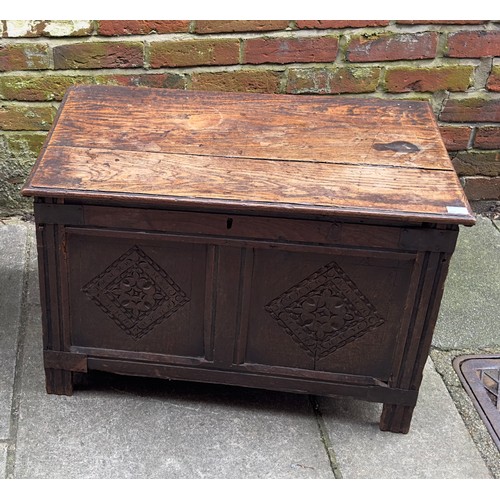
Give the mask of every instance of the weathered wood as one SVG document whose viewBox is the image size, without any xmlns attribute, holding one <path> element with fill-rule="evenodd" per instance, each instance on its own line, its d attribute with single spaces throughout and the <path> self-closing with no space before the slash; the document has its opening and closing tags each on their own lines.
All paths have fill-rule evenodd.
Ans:
<svg viewBox="0 0 500 500">
<path fill-rule="evenodd" d="M 67 370 L 74 372 L 87 373 L 87 356 L 83 354 L 64 351 L 46 350 L 44 353 L 44 366 L 47 368 L 55 368 Z"/>
<path fill-rule="evenodd" d="M 51 144 L 61 146 L 94 146 L 98 148 L 240 158 L 252 158 L 398 166 L 414 167 L 416 163 L 427 169 L 453 169 L 440 137 L 431 109 L 427 102 L 317 96 L 297 96 L 166 90 L 125 87 L 104 88 L 100 86 L 74 87 L 67 99 Z"/>
<path fill-rule="evenodd" d="M 395 432 L 408 432 L 436 319 L 450 256 L 455 248 L 458 223 L 474 224 L 474 218 L 443 145 L 430 108 L 427 103 L 301 96 L 242 95 L 127 88 L 82 87 L 70 90 L 23 193 L 36 196 L 35 211 L 38 238 L 47 392 L 71 395 L 75 372 L 95 369 L 127 374 L 208 382 L 327 395 L 339 394 L 384 403 L 379 428 Z"/>
<path fill-rule="evenodd" d="M 120 374 L 130 374 L 138 376 L 164 378 L 176 380 L 188 380 L 206 383 L 217 383 L 229 385 L 233 385 L 304 394 L 313 393 L 320 395 L 331 396 L 337 395 L 352 396 L 363 400 L 376 402 L 384 399 L 395 405 L 414 404 L 417 397 L 417 392 L 394 389 L 377 385 L 355 385 L 347 383 L 319 381 L 305 378 L 299 379 L 293 379 L 276 375 L 264 377 L 254 373 L 247 373 L 229 372 L 215 369 L 205 370 L 194 367 L 174 367 L 162 364 L 145 363 L 136 361 L 98 358 L 88 358 L 89 369 L 105 371 Z"/>
<path fill-rule="evenodd" d="M 199 212 L 194 213 L 181 211 L 167 212 L 158 210 L 102 206 L 95 206 L 35 204 L 37 222 L 51 224 L 60 218 L 60 223 L 71 226 L 85 226 L 97 228 L 108 228 L 112 226 L 126 230 L 157 231 L 165 234 L 217 236 L 227 239 L 247 239 L 280 242 L 290 242 L 327 245 L 360 247 L 369 242 L 369 249 L 418 250 L 446 251 L 452 253 L 455 244 L 448 239 L 450 230 L 430 228 L 395 227 L 356 223 L 306 220 L 283 219 L 272 217 L 216 214 Z"/>
<path fill-rule="evenodd" d="M 70 90 L 49 142 L 23 192 L 35 196 L 60 196 L 70 199 L 94 199 L 122 201 L 128 197 L 140 202 L 172 207 L 241 208 L 268 211 L 287 209 L 291 215 L 316 214 L 395 218 L 410 220 L 472 224 L 474 219 L 445 149 L 429 105 L 422 102 L 301 96 L 285 96 L 192 92 L 169 90 L 83 86 Z"/>
<path fill-rule="evenodd" d="M 208 203 L 215 207 L 243 207 L 276 210 L 286 207 L 291 213 L 302 214 L 313 213 L 327 215 L 361 215 L 368 217 L 406 218 L 410 220 L 424 221 L 469 223 L 473 220 L 467 208 L 467 202 L 455 173 L 450 171 L 338 163 L 333 165 L 315 162 L 297 162 L 171 154 L 53 146 L 44 155 L 42 168 L 25 190 L 25 194 L 60 196 L 70 199 L 114 199 L 130 195 L 138 200 L 168 207 L 189 206 L 202 207 Z M 462 208 L 462 213 L 453 213 L 449 207 Z"/>
<path fill-rule="evenodd" d="M 43 345 L 46 350 L 62 351 L 69 350 L 67 339 L 68 332 L 64 328 L 63 316 L 67 314 L 66 302 L 62 300 L 64 293 L 61 289 L 67 286 L 67 281 L 60 279 L 65 263 L 61 261 L 62 255 L 61 236 L 58 225 L 51 224 L 37 227 L 37 243 L 39 266 L 41 300 L 44 305 L 42 315 L 43 337 Z M 72 372 L 63 366 L 44 365 L 46 376 L 46 388 L 48 393 L 64 395 L 71 395 L 73 391 L 73 385 Z"/>
</svg>

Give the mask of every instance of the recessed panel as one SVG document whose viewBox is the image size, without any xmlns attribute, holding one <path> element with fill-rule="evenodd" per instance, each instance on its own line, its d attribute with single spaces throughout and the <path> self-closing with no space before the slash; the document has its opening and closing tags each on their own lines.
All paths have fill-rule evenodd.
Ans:
<svg viewBox="0 0 500 500">
<path fill-rule="evenodd" d="M 394 351 L 401 328 L 403 311 L 409 286 L 413 260 L 382 257 L 356 257 L 348 255 L 335 255 L 255 250 L 250 312 L 245 356 L 245 362 L 277 366 L 373 376 L 384 379 L 390 375 Z"/>
<path fill-rule="evenodd" d="M 151 352 L 183 356 L 204 356 L 203 318 L 206 272 L 206 246 L 149 238 L 142 240 L 137 234 L 132 238 L 108 237 L 105 232 L 99 237 L 82 234 L 68 234 L 70 303 L 71 343 L 76 346 Z"/>
</svg>

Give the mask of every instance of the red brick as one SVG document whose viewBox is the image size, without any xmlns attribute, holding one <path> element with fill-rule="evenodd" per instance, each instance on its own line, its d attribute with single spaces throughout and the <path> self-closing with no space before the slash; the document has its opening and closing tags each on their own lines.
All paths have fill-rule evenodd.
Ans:
<svg viewBox="0 0 500 500">
<path fill-rule="evenodd" d="M 474 143 L 474 147 L 481 149 L 500 149 L 500 127 L 479 127 L 476 132 Z"/>
<path fill-rule="evenodd" d="M 187 32 L 189 29 L 190 21 L 184 20 L 119 20 L 117 21 L 107 20 L 98 21 L 98 34 L 105 36 L 138 35 L 156 33 L 161 34 Z"/>
<path fill-rule="evenodd" d="M 0 44 L 0 71 L 30 70 L 47 69 L 50 67 L 49 49 L 47 45 L 43 44 L 29 44 Z"/>
<path fill-rule="evenodd" d="M 88 43 L 80 43 L 57 46 L 53 49 L 55 69 L 86 69 L 109 68 L 124 68 L 139 67 L 143 65 L 143 46 L 142 42 L 92 42 Z"/>
<path fill-rule="evenodd" d="M 448 47 L 447 54 L 449 57 L 472 58 L 500 56 L 500 31 L 460 31 L 462 32 L 453 33 L 448 36 Z"/>
<path fill-rule="evenodd" d="M 390 34 L 356 37 L 351 39 L 347 48 L 347 60 L 354 62 L 362 62 L 381 61 L 433 59 L 436 55 L 438 37 L 437 33 L 431 32 L 420 33 Z"/>
<path fill-rule="evenodd" d="M 487 200 L 500 200 L 500 177 L 493 178 L 487 177 L 477 177 L 466 177 L 464 180 L 464 190 L 467 197 L 470 201 Z"/>
<path fill-rule="evenodd" d="M 440 90 L 460 91 L 464 91 L 469 88 L 474 69 L 474 66 L 446 66 L 442 67 L 432 67 L 426 68 L 406 67 L 388 68 L 386 74 L 386 90 L 389 92 L 407 92 L 411 91 L 424 92 L 432 92 Z"/>
<path fill-rule="evenodd" d="M 440 132 L 447 150 L 450 151 L 458 151 L 467 149 L 472 128 L 471 127 L 455 126 L 439 126 Z"/>
<path fill-rule="evenodd" d="M 152 68 L 169 67 L 181 67 L 215 65 L 230 65 L 239 63 L 239 40 L 235 39 L 200 39 L 202 40 L 152 42 L 150 52 L 150 64 Z"/>
<path fill-rule="evenodd" d="M 0 104 L 0 130 L 10 130 L 14 131 L 27 130 L 49 130 L 56 112 L 55 108 L 51 106 L 37 106 L 3 105 Z"/>
<path fill-rule="evenodd" d="M 251 64 L 273 63 L 277 63 L 281 64 L 299 62 L 333 62 L 336 58 L 338 47 L 338 39 L 334 37 L 326 36 L 324 37 L 284 38 L 266 38 L 250 39 L 245 42 L 244 49 L 243 62 Z"/>
<path fill-rule="evenodd" d="M 500 175 L 500 151 L 494 151 L 483 152 L 473 151 L 463 151 L 458 153 L 452 161 L 456 171 L 460 175 L 479 175 L 495 177 Z"/>
<path fill-rule="evenodd" d="M 374 27 L 381 27 L 389 25 L 389 21 L 379 20 L 303 20 L 301 21 L 296 21 L 297 28 L 302 29 L 334 29 L 351 28 Z"/>
<path fill-rule="evenodd" d="M 167 88 L 186 89 L 186 79 L 185 75 L 176 73 L 163 73 L 159 74 L 153 73 L 142 73 L 140 74 L 118 74 L 96 75 L 94 78 L 95 83 L 100 84 L 109 85 L 140 86 L 162 88 Z"/>
<path fill-rule="evenodd" d="M 413 25 L 424 25 L 428 24 L 435 25 L 477 25 L 486 22 L 481 20 L 398 20 L 396 24 Z"/>
<path fill-rule="evenodd" d="M 440 115 L 440 119 L 445 122 L 500 122 L 500 99 L 471 98 L 455 99 L 450 98 L 446 102 Z"/>
<path fill-rule="evenodd" d="M 498 92 L 500 92 L 500 66 L 494 66 L 488 79 L 486 87 L 489 91 Z"/>
<path fill-rule="evenodd" d="M 222 20 L 216 21 L 202 20 L 195 23 L 195 32 L 200 34 L 215 33 L 251 32 L 261 32 L 268 31 L 283 30 L 287 28 L 289 24 L 289 21 L 281 20 L 267 20 L 262 21 L 256 20 Z"/>
<path fill-rule="evenodd" d="M 281 76 L 281 72 L 272 71 L 242 70 L 243 71 L 225 72 L 213 72 L 193 73 L 190 88 L 194 90 L 247 92 L 277 93 L 279 90 Z"/>
<path fill-rule="evenodd" d="M 290 69 L 288 73 L 287 92 L 295 94 L 329 94 L 352 93 L 363 93 L 375 91 L 378 85 L 381 69 L 374 67 L 360 67 L 352 66 L 332 69 L 319 68 L 317 69 Z"/>
</svg>

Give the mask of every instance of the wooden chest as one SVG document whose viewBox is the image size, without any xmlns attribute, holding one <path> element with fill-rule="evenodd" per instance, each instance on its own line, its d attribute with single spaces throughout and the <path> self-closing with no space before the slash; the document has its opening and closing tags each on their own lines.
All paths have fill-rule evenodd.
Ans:
<svg viewBox="0 0 500 500">
<path fill-rule="evenodd" d="M 380 426 L 383 431 L 408 432 L 440 302 L 448 266 L 460 224 L 473 225 L 475 220 L 442 142 L 430 106 L 423 102 L 327 97 L 194 92 L 123 87 L 82 86 L 70 89 L 23 193 L 35 199 L 44 336 L 44 359 L 48 393 L 72 395 L 74 373 L 101 370 L 125 374 L 228 384 L 324 395 L 345 395 L 384 403 Z"/>
</svg>

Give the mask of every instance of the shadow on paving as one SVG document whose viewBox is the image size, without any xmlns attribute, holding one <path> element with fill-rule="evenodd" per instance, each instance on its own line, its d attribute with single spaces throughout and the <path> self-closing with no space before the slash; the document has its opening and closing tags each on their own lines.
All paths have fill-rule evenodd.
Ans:
<svg viewBox="0 0 500 500">
<path fill-rule="evenodd" d="M 9 409 L 9 395 L 1 424 L 9 417 L 15 424 L 9 441 L 0 441 L 0 463 L 7 461 L 7 474 L 17 478 L 334 478 L 327 447 L 331 446 L 335 462 L 344 478 L 392 477 L 483 478 L 491 476 L 476 448 L 483 452 L 482 442 L 476 440 L 476 447 L 469 435 L 472 420 L 458 414 L 455 405 L 462 408 L 455 395 L 463 389 L 451 383 L 439 365 L 428 361 L 412 427 L 408 435 L 379 432 L 378 427 L 381 405 L 342 398 L 317 398 L 320 415 L 316 414 L 309 397 L 304 395 L 228 386 L 113 375 L 108 373 L 92 372 L 76 387 L 73 397 L 46 395 L 42 359 L 42 341 L 35 247 L 31 224 L 27 229 L 31 248 L 27 296 L 24 304 L 12 308 L 15 336 L 4 335 L 0 342 L 6 342 L 6 359 L 15 360 L 19 332 L 17 384 L 14 384 L 14 364 L 7 370 L 4 385 L 18 403 L 17 407 Z M 449 349 L 457 339 L 446 328 L 455 324 L 446 317 L 440 322 L 443 328 L 438 343 L 443 347 L 450 337 Z M 16 280 L 20 280 L 24 263 L 2 262 L 5 272 L 16 264 Z M 462 273 L 471 273 L 467 280 L 474 279 L 470 264 L 479 265 L 474 259 L 464 259 L 470 266 L 466 268 L 458 259 Z M 443 311 L 453 311 L 459 296 L 449 290 L 450 306 Z M 474 245 L 479 239 L 467 237 L 460 244 Z M 438 349 L 434 349 L 434 362 L 439 362 Z M 12 251 L 13 258 L 24 259 L 18 252 Z M 447 288 L 456 287 L 452 276 Z M 7 452 L 8 442 L 15 445 Z M 436 372 L 437 367 L 447 386 Z"/>
</svg>

